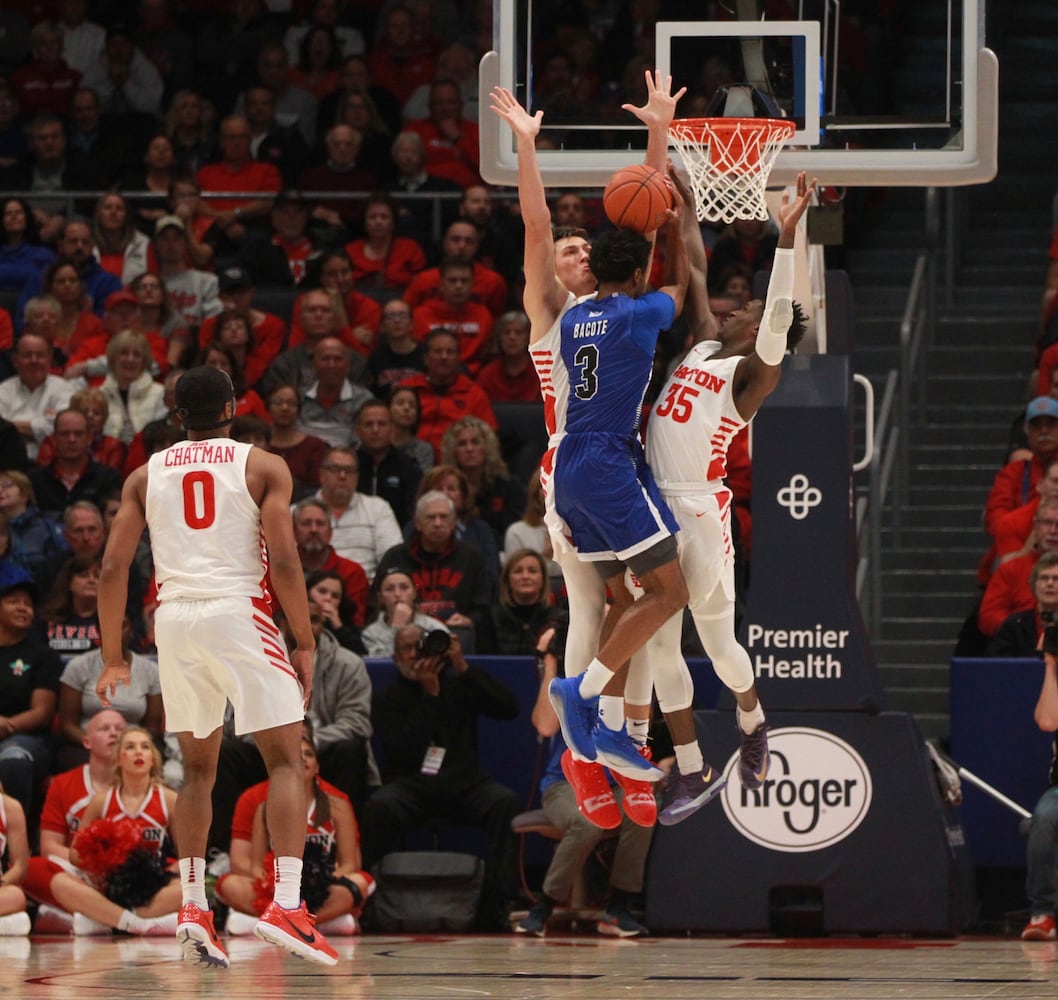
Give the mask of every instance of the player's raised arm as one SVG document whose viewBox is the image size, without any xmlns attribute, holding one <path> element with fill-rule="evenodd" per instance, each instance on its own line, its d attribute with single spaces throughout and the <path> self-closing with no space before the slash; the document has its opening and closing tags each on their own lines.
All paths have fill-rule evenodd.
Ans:
<svg viewBox="0 0 1058 1000">
<path fill-rule="evenodd" d="M 491 110 L 509 124 L 516 138 L 518 163 L 518 191 L 525 231 L 524 271 L 525 283 L 523 302 L 533 328 L 533 338 L 539 337 L 551 326 L 569 295 L 555 275 L 555 249 L 552 235 L 551 218 L 536 152 L 536 139 L 541 127 L 543 111 L 531 116 L 508 89 L 498 86 L 491 91 Z"/>
<path fill-rule="evenodd" d="M 676 94 L 671 93 L 672 79 L 670 75 L 662 79 L 660 72 L 647 70 L 645 76 L 648 95 L 645 105 L 640 107 L 630 104 L 623 104 L 621 108 L 633 114 L 648 127 L 648 140 L 645 164 L 664 174 L 668 163 L 668 128 L 674 116 L 677 102 L 686 93 L 686 87 L 681 88 Z"/>
<path fill-rule="evenodd" d="M 676 190 L 680 205 L 680 235 L 686 253 L 689 275 L 683 314 L 694 343 L 717 339 L 718 325 L 710 307 L 707 283 L 708 263 L 698 221 L 694 195 L 682 177 L 670 162 L 668 169 L 668 176 Z"/>
<path fill-rule="evenodd" d="M 736 404 L 743 419 L 750 419 L 779 381 L 782 362 L 787 350 L 790 331 L 795 321 L 795 312 L 792 299 L 795 274 L 794 244 L 797 226 L 808 206 L 816 187 L 815 178 L 809 185 L 802 171 L 797 177 L 795 194 L 785 191 L 779 213 L 780 234 L 769 283 L 764 312 L 759 325 L 754 352 L 746 357 L 736 372 Z"/>
</svg>

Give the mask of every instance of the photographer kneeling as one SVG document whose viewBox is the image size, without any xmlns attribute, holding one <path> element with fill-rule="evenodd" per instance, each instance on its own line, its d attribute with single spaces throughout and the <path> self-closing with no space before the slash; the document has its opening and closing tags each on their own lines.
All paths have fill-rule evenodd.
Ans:
<svg viewBox="0 0 1058 1000">
<path fill-rule="evenodd" d="M 385 853 L 402 849 L 404 836 L 430 819 L 443 819 L 455 824 L 482 828 L 488 841 L 478 923 L 479 930 L 508 930 L 504 906 L 515 890 L 515 837 L 509 824 L 521 807 L 516 793 L 490 778 L 480 767 L 477 743 L 477 714 L 510 721 L 519 714 L 515 693 L 480 668 L 468 663 L 457 636 L 409 625 L 397 631 L 392 658 L 400 676 L 390 685 L 374 694 L 371 716 L 383 755 L 383 784 L 366 803 L 361 824 L 365 868 L 371 868 Z"/>
</svg>

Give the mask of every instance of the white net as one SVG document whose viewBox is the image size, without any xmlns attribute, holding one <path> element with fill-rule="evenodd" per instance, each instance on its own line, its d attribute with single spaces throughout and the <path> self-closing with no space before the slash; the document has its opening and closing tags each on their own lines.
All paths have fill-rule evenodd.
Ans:
<svg viewBox="0 0 1058 1000">
<path fill-rule="evenodd" d="M 669 127 L 669 137 L 681 158 L 694 194 L 698 220 L 730 223 L 737 219 L 768 219 L 768 212 L 764 197 L 767 181 L 779 151 L 797 127 L 791 120 L 719 118 L 674 120 Z"/>
</svg>

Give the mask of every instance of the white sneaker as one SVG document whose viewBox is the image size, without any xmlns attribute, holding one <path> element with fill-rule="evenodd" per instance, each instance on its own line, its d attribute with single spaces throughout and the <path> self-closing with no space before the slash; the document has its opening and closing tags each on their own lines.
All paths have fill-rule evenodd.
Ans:
<svg viewBox="0 0 1058 1000">
<path fill-rule="evenodd" d="M 72 926 L 74 935 L 79 936 L 95 936 L 110 935 L 112 932 L 112 928 L 94 920 L 83 913 L 75 912 L 73 916 Z"/>
<path fill-rule="evenodd" d="M 69 935 L 72 930 L 72 915 L 64 910 L 42 903 L 38 908 L 32 931 L 37 934 L 58 935 Z"/>
<path fill-rule="evenodd" d="M 230 936 L 250 936 L 254 934 L 258 918 L 230 908 L 225 927 L 226 933 Z"/>
<path fill-rule="evenodd" d="M 174 912 L 154 918 L 144 918 L 142 928 L 136 930 L 137 935 L 150 937 L 157 936 L 171 937 L 176 933 L 178 922 L 178 913 Z"/>
<path fill-rule="evenodd" d="M 347 913 L 319 925 L 319 930 L 327 936 L 353 936 L 359 933 L 359 929 L 356 919 L 351 913 Z"/>
<path fill-rule="evenodd" d="M 22 911 L 0 916 L 0 936 L 9 937 L 24 936 L 30 934 L 31 922 L 28 913 Z"/>
</svg>

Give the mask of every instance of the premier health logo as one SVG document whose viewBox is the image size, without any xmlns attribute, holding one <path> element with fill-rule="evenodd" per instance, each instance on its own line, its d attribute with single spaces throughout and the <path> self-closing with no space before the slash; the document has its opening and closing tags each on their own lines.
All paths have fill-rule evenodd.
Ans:
<svg viewBox="0 0 1058 1000">
<path fill-rule="evenodd" d="M 871 775 L 862 757 L 849 744 L 828 732 L 806 727 L 786 727 L 768 731 L 771 760 L 769 775 L 760 789 L 748 790 L 743 787 L 737 775 L 738 751 L 734 753 L 724 769 L 728 780 L 720 801 L 730 822 L 746 839 L 771 850 L 789 853 L 804 853 L 823 849 L 839 842 L 851 834 L 867 816 L 872 800 Z"/>
<path fill-rule="evenodd" d="M 808 478 L 802 474 L 796 474 L 791 477 L 789 484 L 778 491 L 776 498 L 779 505 L 786 508 L 793 519 L 798 520 L 804 520 L 812 509 L 822 503 L 822 492 L 817 487 L 810 485 Z"/>
</svg>

